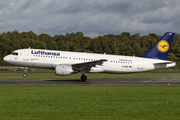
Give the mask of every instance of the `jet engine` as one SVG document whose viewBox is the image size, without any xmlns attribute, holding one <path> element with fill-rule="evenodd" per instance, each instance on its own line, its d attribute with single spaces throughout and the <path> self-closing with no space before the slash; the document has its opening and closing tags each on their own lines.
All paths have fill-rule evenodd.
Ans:
<svg viewBox="0 0 180 120">
<path fill-rule="evenodd" d="M 73 71 L 71 66 L 69 65 L 57 65 L 55 68 L 55 74 L 58 75 L 63 76 L 70 75 Z"/>
</svg>

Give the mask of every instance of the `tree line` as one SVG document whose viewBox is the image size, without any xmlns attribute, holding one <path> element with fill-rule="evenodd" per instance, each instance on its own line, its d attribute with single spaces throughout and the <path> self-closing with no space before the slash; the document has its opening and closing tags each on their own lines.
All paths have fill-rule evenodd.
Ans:
<svg viewBox="0 0 180 120">
<path fill-rule="evenodd" d="M 138 33 L 131 36 L 129 32 L 124 32 L 118 35 L 108 34 L 103 36 L 99 36 L 94 38 L 87 37 L 81 32 L 72 33 L 68 33 L 65 35 L 56 35 L 53 37 L 45 33 L 38 35 L 32 31 L 19 33 L 17 30 L 15 30 L 11 32 L 4 32 L 0 34 L 0 65 L 3 66 L 8 65 L 3 61 L 3 57 L 8 54 L 12 53 L 15 49 L 29 48 L 29 47 L 37 49 L 61 50 L 64 51 L 86 52 L 91 53 L 102 53 L 118 55 L 136 56 L 140 56 L 147 52 L 161 37 L 161 36 L 154 34 L 156 33 L 151 33 L 147 35 L 142 36 Z M 175 36 L 168 56 L 168 60 L 173 61 L 177 63 L 177 66 L 180 66 L 180 34 L 175 34 Z"/>
</svg>

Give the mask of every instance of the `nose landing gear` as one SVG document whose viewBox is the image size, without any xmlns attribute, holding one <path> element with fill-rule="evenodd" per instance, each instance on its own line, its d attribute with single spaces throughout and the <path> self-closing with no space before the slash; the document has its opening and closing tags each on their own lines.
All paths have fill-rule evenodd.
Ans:
<svg viewBox="0 0 180 120">
<path fill-rule="evenodd" d="M 23 77 L 27 77 L 27 74 L 25 73 L 24 72 Z"/>
<path fill-rule="evenodd" d="M 27 68 L 26 66 L 24 71 L 25 73 L 24 72 L 23 77 L 27 77 L 28 66 Z"/>
</svg>

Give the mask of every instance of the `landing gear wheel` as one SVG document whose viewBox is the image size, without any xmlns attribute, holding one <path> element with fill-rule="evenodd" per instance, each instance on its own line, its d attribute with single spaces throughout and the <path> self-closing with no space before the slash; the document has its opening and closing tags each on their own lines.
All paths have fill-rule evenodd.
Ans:
<svg viewBox="0 0 180 120">
<path fill-rule="evenodd" d="M 23 77 L 27 77 L 27 74 L 23 74 Z"/>
<path fill-rule="evenodd" d="M 28 67 L 25 67 L 24 73 L 25 72 L 23 75 L 23 77 L 27 77 Z"/>
<path fill-rule="evenodd" d="M 81 79 L 84 83 L 87 79 L 87 77 L 82 75 L 81 78 Z"/>
</svg>

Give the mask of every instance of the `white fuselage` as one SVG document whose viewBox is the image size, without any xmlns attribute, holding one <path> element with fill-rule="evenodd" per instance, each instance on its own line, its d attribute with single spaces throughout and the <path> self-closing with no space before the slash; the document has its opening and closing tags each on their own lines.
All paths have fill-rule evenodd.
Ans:
<svg viewBox="0 0 180 120">
<path fill-rule="evenodd" d="M 89 53 L 72 52 L 60 51 L 50 50 L 30 49 L 20 49 L 13 52 L 18 54 L 11 54 L 4 57 L 4 61 L 12 65 L 19 66 L 35 68 L 55 69 L 56 66 L 60 64 L 66 64 L 71 65 L 79 63 L 83 63 L 104 59 L 108 60 L 101 65 L 96 65 L 95 67 L 91 67 L 91 70 L 88 72 L 96 72 L 103 73 L 101 72 L 110 73 L 128 73 L 141 72 L 170 67 L 174 67 L 176 63 L 164 60 L 154 59 L 139 57 L 122 56 L 118 55 L 99 54 Z M 170 62 L 167 64 L 165 63 Z"/>
</svg>

